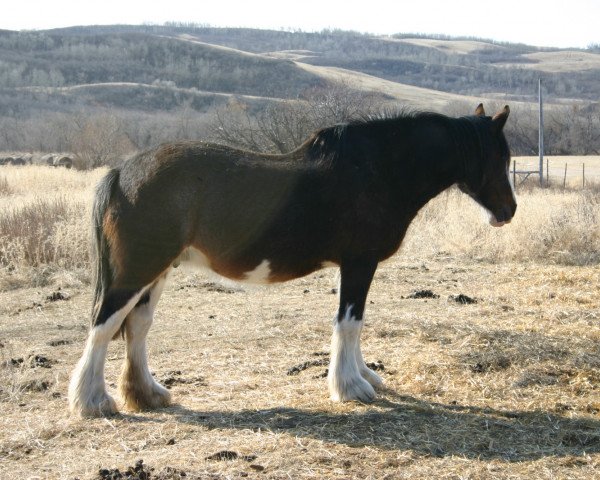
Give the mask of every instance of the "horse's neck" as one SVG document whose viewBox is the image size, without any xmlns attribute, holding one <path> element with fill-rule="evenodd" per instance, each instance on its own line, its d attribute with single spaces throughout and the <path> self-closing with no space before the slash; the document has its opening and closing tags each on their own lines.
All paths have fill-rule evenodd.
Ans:
<svg viewBox="0 0 600 480">
<path fill-rule="evenodd" d="M 460 172 L 458 181 L 463 181 L 466 179 L 468 172 L 473 171 L 474 167 L 480 162 L 484 155 L 483 146 L 480 129 L 473 119 L 468 117 L 464 117 L 452 120 L 450 134 L 452 135 L 457 166 Z"/>
<path fill-rule="evenodd" d="M 422 150 L 416 155 L 409 153 L 396 160 L 402 164 L 399 169 L 401 191 L 399 193 L 403 202 L 409 202 L 419 209 L 440 193 L 462 180 L 464 170 L 462 145 L 457 145 L 451 130 L 446 128 L 437 128 L 428 139 L 429 143 L 422 145 Z"/>
</svg>

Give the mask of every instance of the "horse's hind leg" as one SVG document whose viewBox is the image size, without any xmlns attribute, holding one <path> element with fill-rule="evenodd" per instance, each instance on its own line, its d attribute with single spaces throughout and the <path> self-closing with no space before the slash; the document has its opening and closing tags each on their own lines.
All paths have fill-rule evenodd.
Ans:
<svg viewBox="0 0 600 480">
<path fill-rule="evenodd" d="M 163 275 L 144 295 L 128 315 L 125 321 L 125 335 L 127 343 L 127 352 L 119 383 L 119 392 L 127 407 L 132 410 L 150 409 L 168 405 L 171 397 L 169 391 L 154 380 L 149 370 L 147 362 L 146 337 L 152 323 L 154 310 L 162 292 L 167 276 Z"/>
<path fill-rule="evenodd" d="M 69 387 L 69 405 L 72 412 L 81 416 L 99 416 L 117 413 L 116 403 L 106 390 L 104 375 L 105 361 L 109 342 L 119 330 L 127 315 L 139 301 L 147 288 L 143 287 L 135 290 L 109 290 L 106 294 L 98 311 L 99 312 L 89 334 L 84 352 L 73 373 Z"/>
</svg>

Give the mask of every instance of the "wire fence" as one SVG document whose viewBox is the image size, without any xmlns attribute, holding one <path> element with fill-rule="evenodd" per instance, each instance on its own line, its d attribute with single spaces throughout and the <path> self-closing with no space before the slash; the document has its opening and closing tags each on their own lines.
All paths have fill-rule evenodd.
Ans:
<svg viewBox="0 0 600 480">
<path fill-rule="evenodd" d="M 547 187 L 580 188 L 596 187 L 600 185 L 600 156 L 548 156 L 543 159 L 543 185 Z M 514 157 L 510 169 L 511 180 L 516 189 L 525 185 L 540 185 L 539 157 Z"/>
</svg>

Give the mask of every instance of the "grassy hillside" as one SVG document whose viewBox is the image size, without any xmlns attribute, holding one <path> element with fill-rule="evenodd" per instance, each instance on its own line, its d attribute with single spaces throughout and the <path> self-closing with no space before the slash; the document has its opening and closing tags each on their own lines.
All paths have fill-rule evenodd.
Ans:
<svg viewBox="0 0 600 480">
<path fill-rule="evenodd" d="M 294 98 L 305 89 L 323 84 L 322 76 L 309 73 L 295 62 L 341 68 L 363 73 L 404 84 L 464 95 L 501 94 L 533 98 L 538 77 L 543 76 L 549 96 L 557 98 L 597 99 L 600 94 L 600 54 L 591 51 L 543 50 L 532 47 L 467 40 L 440 40 L 420 38 L 378 38 L 351 32 L 301 33 L 256 30 L 172 27 L 84 27 L 36 32 L 5 32 L 0 35 L 0 85 L 4 91 L 34 86 L 51 88 L 87 84 L 111 84 L 125 82 L 147 85 L 158 84 L 203 91 L 243 94 L 267 97 Z M 303 52 L 294 56 L 296 62 L 282 52 Z M 135 97 L 140 108 L 147 108 L 141 98 Z M 99 100 L 101 105 L 107 98 L 104 91 Z M 136 103 L 132 102 L 124 108 L 134 108 Z"/>
<path fill-rule="evenodd" d="M 539 77 L 543 79 L 548 108 L 558 112 L 549 124 L 556 132 L 558 146 L 548 143 L 554 154 L 599 154 L 600 140 L 589 134 L 600 126 L 600 53 L 596 50 L 541 49 L 524 45 L 500 44 L 485 40 L 432 38 L 413 36 L 375 37 L 354 32 L 330 31 L 315 33 L 203 27 L 174 26 L 112 26 L 80 27 L 34 32 L 0 31 L 0 150 L 69 150 L 73 132 L 49 132 L 53 125 L 64 125 L 62 115 L 96 116 L 109 113 L 128 123 L 134 117 L 139 128 L 123 133 L 138 149 L 166 139 L 205 135 L 208 116 L 216 109 L 236 105 L 249 116 L 279 102 L 307 100 L 315 90 L 344 86 L 348 95 L 370 95 L 373 104 L 395 108 L 404 106 L 466 115 L 478 102 L 511 103 L 515 112 L 522 111 L 515 145 L 519 154 L 533 154 L 534 107 Z M 182 133 L 181 126 L 193 112 L 197 126 Z M 68 129 L 81 129 L 81 119 Z"/>
</svg>

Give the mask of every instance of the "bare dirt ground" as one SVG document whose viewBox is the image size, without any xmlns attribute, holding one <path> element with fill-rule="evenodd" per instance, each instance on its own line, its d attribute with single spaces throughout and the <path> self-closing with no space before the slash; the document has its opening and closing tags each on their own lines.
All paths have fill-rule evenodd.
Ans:
<svg viewBox="0 0 600 480">
<path fill-rule="evenodd" d="M 90 307 L 90 287 L 46 287 L 0 291 L 0 478 L 94 479 L 123 478 L 145 479 L 314 478 L 348 479 L 445 478 L 460 479 L 591 479 L 600 476 L 600 270 L 596 267 L 547 266 L 531 263 L 477 263 L 442 253 L 422 260 L 400 254 L 379 268 L 368 302 L 362 350 L 385 380 L 386 388 L 374 404 L 329 402 L 325 376 L 332 319 L 337 303 L 335 270 L 325 270 L 304 279 L 272 287 L 239 290 L 189 272 L 176 271 L 161 300 L 149 339 L 150 364 L 156 378 L 171 389 L 175 405 L 154 412 L 125 413 L 106 419 L 79 420 L 68 416 L 66 400 L 68 377 L 83 349 Z M 122 340 L 112 342 L 107 363 L 107 383 L 113 392 L 124 353 Z"/>
</svg>

